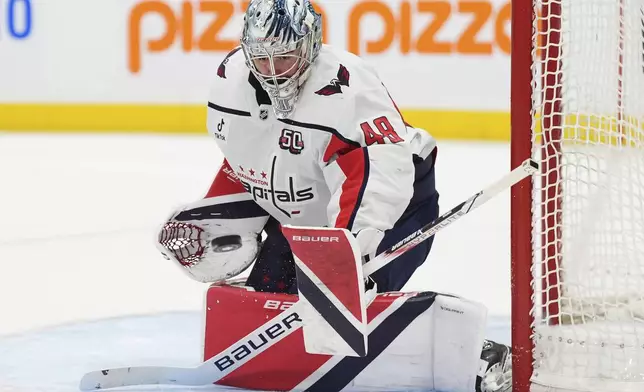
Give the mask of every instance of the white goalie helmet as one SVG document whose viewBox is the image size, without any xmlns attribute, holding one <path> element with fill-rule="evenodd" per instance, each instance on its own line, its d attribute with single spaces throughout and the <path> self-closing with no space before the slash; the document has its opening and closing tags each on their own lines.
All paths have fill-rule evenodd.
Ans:
<svg viewBox="0 0 644 392">
<path fill-rule="evenodd" d="M 322 44 L 322 26 L 320 14 L 316 13 L 309 0 L 251 0 L 244 19 L 244 28 L 241 40 L 241 46 L 246 58 L 246 64 L 270 97 L 277 118 L 286 118 L 293 112 L 300 89 L 308 77 L 313 63 L 319 54 Z"/>
</svg>

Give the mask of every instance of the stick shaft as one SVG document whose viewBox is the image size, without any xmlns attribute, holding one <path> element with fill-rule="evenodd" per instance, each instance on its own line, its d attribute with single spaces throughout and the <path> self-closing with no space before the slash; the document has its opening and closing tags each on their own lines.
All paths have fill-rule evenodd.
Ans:
<svg viewBox="0 0 644 392">
<path fill-rule="evenodd" d="M 383 252 L 372 260 L 363 265 L 364 276 L 368 276 L 382 268 L 403 254 L 416 246 L 478 207 L 486 203 L 491 199 L 538 170 L 538 165 L 535 161 L 528 159 L 519 166 L 493 184 L 481 191 L 477 193 L 417 231 L 411 234 L 403 240 L 389 249 Z"/>
</svg>

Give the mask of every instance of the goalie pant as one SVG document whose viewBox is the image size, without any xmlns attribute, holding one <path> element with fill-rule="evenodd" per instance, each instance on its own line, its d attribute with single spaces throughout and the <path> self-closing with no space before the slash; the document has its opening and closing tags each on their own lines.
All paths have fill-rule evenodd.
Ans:
<svg viewBox="0 0 644 392">
<path fill-rule="evenodd" d="M 249 275 L 246 284 L 257 291 L 266 292 L 280 292 L 293 294 L 297 293 L 296 275 L 294 262 L 290 247 L 281 230 L 280 224 L 274 218 L 270 218 L 264 229 L 267 235 L 255 264 Z M 378 247 L 376 255 L 383 252 L 437 218 L 439 214 L 438 193 L 435 189 L 435 173 L 433 160 L 425 160 L 415 165 L 416 173 L 416 185 L 413 200 L 424 199 L 421 203 L 413 203 L 413 208 L 408 208 L 392 229 L 388 230 Z M 370 276 L 376 284 L 378 292 L 400 291 L 411 277 L 416 269 L 425 262 L 430 252 L 433 242 L 433 236 L 403 255 Z"/>
</svg>

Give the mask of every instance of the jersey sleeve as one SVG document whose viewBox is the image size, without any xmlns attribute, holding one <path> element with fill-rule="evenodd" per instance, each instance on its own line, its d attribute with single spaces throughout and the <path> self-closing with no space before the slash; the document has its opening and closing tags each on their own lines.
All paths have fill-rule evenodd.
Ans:
<svg viewBox="0 0 644 392">
<path fill-rule="evenodd" d="M 247 192 L 225 158 L 223 162 L 202 202 L 203 205 L 215 205 L 224 210 L 229 219 L 252 221 L 247 218 L 262 218 L 265 224 L 269 214 L 254 201 L 252 195 Z"/>
<path fill-rule="evenodd" d="M 242 196 L 246 194 L 248 199 L 252 200 L 251 195 L 247 193 L 226 159 L 225 158 L 204 198 L 233 195 L 238 195 Z"/>
<path fill-rule="evenodd" d="M 383 232 L 393 227 L 407 208 L 413 196 L 415 174 L 414 155 L 424 158 L 428 157 L 435 146 L 432 139 L 421 130 L 416 130 L 407 125 L 386 90 L 383 86 L 355 97 L 351 115 L 346 116 L 347 120 L 342 133 L 350 140 L 357 143 L 351 148 L 346 148 L 347 144 L 331 141 L 324 156 L 324 177 L 332 195 L 327 210 L 329 224 L 335 227 L 345 228 L 359 235 L 360 231 Z M 382 235 L 375 242 L 371 240 L 371 247 L 377 247 Z M 363 250 L 363 254 L 375 252 L 375 249 Z"/>
</svg>

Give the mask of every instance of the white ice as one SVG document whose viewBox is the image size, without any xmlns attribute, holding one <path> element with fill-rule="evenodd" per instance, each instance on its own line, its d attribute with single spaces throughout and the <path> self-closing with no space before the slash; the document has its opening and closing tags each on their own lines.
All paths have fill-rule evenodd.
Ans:
<svg viewBox="0 0 644 392">
<path fill-rule="evenodd" d="M 145 365 L 194 366 L 201 360 L 202 324 L 201 310 L 205 285 L 193 282 L 158 254 L 152 243 L 158 226 L 175 207 L 203 196 L 222 158 L 214 142 L 205 136 L 60 135 L 0 133 L 0 392 L 74 392 L 83 373 L 106 367 Z M 428 290 L 452 293 L 480 301 L 490 309 L 489 338 L 509 342 L 510 283 L 509 191 L 438 234 L 430 257 L 409 282 L 404 290 Z M 445 211 L 509 171 L 508 143 L 473 143 L 439 142 L 437 177 L 441 209 Z"/>
</svg>

